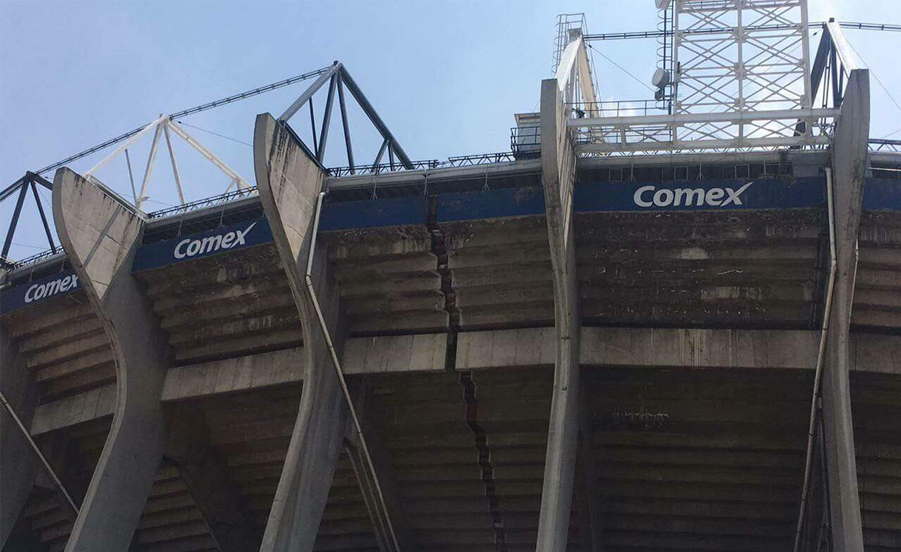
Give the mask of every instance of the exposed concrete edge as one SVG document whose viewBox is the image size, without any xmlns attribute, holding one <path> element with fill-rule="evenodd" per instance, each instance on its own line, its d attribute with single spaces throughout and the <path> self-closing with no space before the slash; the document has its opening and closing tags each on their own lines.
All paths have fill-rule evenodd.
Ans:
<svg viewBox="0 0 901 552">
<path fill-rule="evenodd" d="M 168 340 L 158 327 L 149 302 L 130 273 L 131 263 L 144 228 L 143 217 L 113 192 L 63 167 L 55 175 L 53 191 L 53 216 L 59 238 L 108 337 L 116 365 L 116 402 L 112 425 L 66 547 L 66 552 L 94 550 L 126 550 L 129 546 L 163 454 L 164 434 L 160 397 L 168 360 Z"/>
<path fill-rule="evenodd" d="M 30 494 L 39 471 L 39 463 L 27 440 L 6 409 L 0 407 L 0 490 L 0 550 L 3 548 Z M 27 368 L 23 359 L 19 354 L 17 344 L 4 329 L 0 327 L 0 388 L 13 410 L 27 428 L 35 415 L 37 396 L 37 390 L 32 373 Z"/>
<path fill-rule="evenodd" d="M 813 330 L 737 330 L 625 328 L 583 328 L 581 334 L 581 366 L 590 369 L 602 366 L 678 368 L 814 370 L 819 334 Z M 303 347 L 277 351 L 170 368 L 167 374 L 162 395 L 163 402 L 173 402 L 303 382 Z M 364 375 L 435 372 L 445 370 L 446 334 L 412 334 L 408 335 L 350 338 L 346 341 L 344 367 L 346 375 Z M 456 369 L 474 371 L 518 367 L 552 368 L 554 363 L 553 328 L 524 329 L 463 332 L 458 337 Z M 30 431 L 34 436 L 112 415 L 115 407 L 115 384 L 111 384 L 36 407 Z M 901 375 L 901 336 L 874 334 L 852 334 L 852 368 L 853 372 Z"/>
<path fill-rule="evenodd" d="M 308 158 L 288 131 L 269 114 L 257 115 L 254 134 L 254 169 L 259 193 L 302 325 L 304 348 L 304 383 L 299 407 L 286 458 L 268 519 L 261 548 L 262 552 L 312 551 L 342 445 L 347 416 L 347 406 L 330 363 L 328 352 L 304 279 L 305 264 L 312 242 L 312 230 L 315 207 L 326 177 L 314 160 Z M 320 253 L 314 263 L 315 283 L 323 305 L 324 317 L 334 330 L 337 322 L 338 295 L 327 290 L 335 282 L 328 279 L 326 258 Z M 335 335 L 336 347 L 342 348 L 343 340 Z"/>
<path fill-rule="evenodd" d="M 790 369 L 813 370 L 816 364 L 819 334 L 815 331 L 698 329 L 640 329 L 618 328 L 584 328 L 582 332 L 582 364 L 587 365 L 751 369 Z"/>
<path fill-rule="evenodd" d="M 113 415 L 116 409 L 116 384 L 109 384 L 76 395 L 41 405 L 36 410 L 30 429 L 31 434 L 35 436 L 108 416 Z"/>
<path fill-rule="evenodd" d="M 825 444 L 832 540 L 835 550 L 860 550 L 864 548 L 850 387 L 852 361 L 850 328 L 857 266 L 857 246 L 867 165 L 870 118 L 870 97 L 869 74 L 867 70 L 852 70 L 848 79 L 831 147 L 833 176 L 836 260 L 837 264 L 835 289 L 828 334 L 822 386 Z"/>
<path fill-rule="evenodd" d="M 555 323 L 555 368 L 537 540 L 536 552 L 553 552 L 567 549 L 576 460 L 579 450 L 580 354 L 580 326 L 578 282 L 576 268 L 573 222 L 573 198 L 575 182 L 576 156 L 566 123 L 567 115 L 557 79 L 546 79 L 541 82 L 540 111 L 542 183 L 544 190 L 550 252 L 554 283 Z"/>
<path fill-rule="evenodd" d="M 170 368 L 167 374 L 162 394 L 162 401 L 167 402 L 176 401 L 256 389 L 273 386 L 301 382 L 303 378 L 304 366 L 303 347 L 297 347 L 276 351 Z"/>
</svg>

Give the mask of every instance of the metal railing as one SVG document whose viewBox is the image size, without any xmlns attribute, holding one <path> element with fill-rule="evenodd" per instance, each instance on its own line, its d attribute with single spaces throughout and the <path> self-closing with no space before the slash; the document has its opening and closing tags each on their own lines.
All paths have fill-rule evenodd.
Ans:
<svg viewBox="0 0 901 552">
<path fill-rule="evenodd" d="M 17 261 L 12 261 L 5 258 L 0 258 L 0 265 L 11 270 L 37 263 L 58 253 L 62 253 L 63 249 L 59 246 L 54 248 L 45 250 L 33 255 Z"/>
<path fill-rule="evenodd" d="M 667 109 L 660 106 L 657 100 L 650 99 L 646 100 L 632 100 L 570 103 L 566 104 L 572 118 L 583 118 L 588 116 L 597 117 L 618 117 L 659 115 L 667 113 Z"/>
<path fill-rule="evenodd" d="M 888 152 L 901 153 L 901 140 L 875 139 L 869 139 L 869 149 L 873 152 Z"/>
<path fill-rule="evenodd" d="M 254 186 L 247 188 L 241 189 L 177 206 L 172 207 L 152 212 L 147 214 L 149 220 L 159 219 L 202 209 L 208 207 L 228 203 L 243 198 L 252 196 L 257 194 L 257 188 Z"/>
<path fill-rule="evenodd" d="M 352 168 L 348 166 L 329 168 L 325 170 L 330 177 L 342 177 L 368 175 L 375 175 L 398 172 L 408 172 L 412 170 L 430 170 L 442 168 L 449 168 L 514 162 L 523 157 L 514 151 L 508 152 L 488 153 L 449 157 L 446 161 L 434 160 L 411 161 L 412 168 L 408 168 L 398 163 L 391 164 L 359 165 Z"/>
</svg>

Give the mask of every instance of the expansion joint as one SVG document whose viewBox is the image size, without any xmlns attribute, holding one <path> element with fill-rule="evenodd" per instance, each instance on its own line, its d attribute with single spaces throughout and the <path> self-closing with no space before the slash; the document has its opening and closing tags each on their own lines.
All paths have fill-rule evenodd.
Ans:
<svg viewBox="0 0 901 552">
<path fill-rule="evenodd" d="M 507 552 L 506 535 L 502 512 L 500 508 L 490 451 L 486 433 L 483 426 L 478 422 L 478 408 L 479 402 L 476 385 L 473 379 L 473 371 L 464 371 L 460 373 L 459 380 L 464 390 L 464 399 L 466 406 L 466 423 L 474 435 L 480 468 L 481 478 L 485 488 L 485 493 L 495 534 L 495 543 L 497 552 Z"/>
<path fill-rule="evenodd" d="M 456 296 L 453 288 L 452 275 L 449 268 L 448 253 L 444 232 L 437 222 L 437 197 L 432 194 L 429 198 L 429 206 L 426 223 L 428 229 L 431 236 L 431 251 L 435 255 L 437 263 L 436 270 L 441 279 L 441 291 L 444 297 L 444 309 L 448 314 L 447 345 L 446 349 L 445 370 L 452 372 L 456 370 L 456 359 L 457 337 L 460 330 L 460 312 L 456 304 Z"/>
</svg>

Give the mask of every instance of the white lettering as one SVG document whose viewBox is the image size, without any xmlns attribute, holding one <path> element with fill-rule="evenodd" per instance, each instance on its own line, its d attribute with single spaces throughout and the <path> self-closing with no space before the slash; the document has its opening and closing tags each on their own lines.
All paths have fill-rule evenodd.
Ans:
<svg viewBox="0 0 901 552">
<path fill-rule="evenodd" d="M 724 190 L 721 188 L 713 188 L 708 190 L 706 194 L 706 203 L 710 205 L 716 206 L 720 206 L 723 202 L 721 201 L 725 194 Z"/>
<path fill-rule="evenodd" d="M 653 198 L 653 202 L 655 206 L 661 207 L 665 207 L 671 205 L 673 201 L 674 195 L 673 191 L 665 188 L 655 191 Z"/>
<path fill-rule="evenodd" d="M 186 253 L 180 251 L 180 249 L 190 243 L 191 241 L 190 239 L 186 239 L 179 242 L 176 246 L 174 253 L 175 258 L 181 259 L 185 257 Z"/>
<path fill-rule="evenodd" d="M 704 193 L 703 189 L 675 189 L 675 197 L 674 206 L 688 206 L 697 205 L 699 206 L 704 205 Z"/>
<path fill-rule="evenodd" d="M 197 255 L 211 253 L 224 249 L 230 249 L 242 245 L 246 245 L 246 238 L 249 233 L 256 224 L 256 221 L 243 230 L 230 231 L 225 234 L 219 234 L 198 239 L 193 239 L 188 238 L 178 242 L 174 250 L 173 254 L 175 258 L 180 259 L 187 257 L 192 257 Z"/>
<path fill-rule="evenodd" d="M 736 192 L 730 188 L 726 188 L 726 192 L 730 195 L 727 199 L 723 204 L 724 206 L 733 203 L 736 205 L 741 205 L 743 204 L 739 196 L 754 183 L 750 182 L 739 188 Z"/>
<path fill-rule="evenodd" d="M 42 284 L 35 284 L 29 287 L 26 291 L 24 298 L 25 303 L 29 303 L 39 300 L 74 289 L 77 285 L 77 275 L 70 275 L 65 277 Z"/>
<path fill-rule="evenodd" d="M 655 190 L 655 186 L 645 186 L 638 189 L 634 194 L 633 199 L 635 204 L 641 207 L 652 207 L 653 203 L 649 201 L 644 201 L 642 198 L 642 194 Z"/>
<path fill-rule="evenodd" d="M 738 189 L 717 187 L 708 189 L 700 188 L 678 188 L 674 190 L 649 185 L 638 188 L 633 195 L 633 202 L 638 206 L 643 208 L 656 207 L 684 207 L 709 205 L 715 207 L 722 207 L 730 205 L 743 206 L 741 195 L 752 186 L 753 182 L 749 182 Z M 646 195 L 652 193 L 650 198 Z"/>
</svg>

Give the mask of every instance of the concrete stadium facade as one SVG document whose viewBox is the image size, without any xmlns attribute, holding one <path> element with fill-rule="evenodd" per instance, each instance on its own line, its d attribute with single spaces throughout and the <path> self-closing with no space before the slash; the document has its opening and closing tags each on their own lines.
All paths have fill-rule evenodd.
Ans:
<svg viewBox="0 0 901 552">
<path fill-rule="evenodd" d="M 1 389 L 77 504 L 78 515 L 66 506 L 7 413 L 3 412 L 1 536 L 5 551 L 334 551 L 791 550 L 797 540 L 802 550 L 901 550 L 901 184 L 901 155 L 868 152 L 869 88 L 866 70 L 851 76 L 829 149 L 594 157 L 576 155 L 556 80 L 542 82 L 539 155 L 500 164 L 332 178 L 275 117 L 260 114 L 255 123 L 254 157 L 258 195 L 152 221 L 96 181 L 63 168 L 53 180 L 53 215 L 66 253 L 4 273 Z M 822 367 L 821 415 L 811 435 L 809 421 L 818 364 Z M 354 403 L 351 415 L 335 366 L 338 359 Z"/>
</svg>

